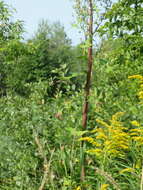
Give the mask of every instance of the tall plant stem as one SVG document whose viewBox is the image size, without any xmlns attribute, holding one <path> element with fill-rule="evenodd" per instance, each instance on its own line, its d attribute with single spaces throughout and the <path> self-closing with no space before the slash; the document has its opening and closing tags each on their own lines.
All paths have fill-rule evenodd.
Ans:
<svg viewBox="0 0 143 190">
<path fill-rule="evenodd" d="M 88 26 L 89 24 L 88 33 L 88 38 L 87 38 L 89 42 L 88 53 L 88 64 L 87 75 L 85 87 L 85 96 L 83 108 L 82 119 L 82 124 L 83 130 L 86 130 L 87 126 L 88 114 L 89 100 L 91 84 L 92 69 L 93 61 L 93 0 L 88 0 L 89 2 L 89 21 Z M 85 161 L 84 147 L 84 143 L 83 141 L 81 146 L 82 152 L 82 157 L 81 174 L 81 183 L 84 183 L 85 179 L 85 164 L 86 166 Z"/>
<path fill-rule="evenodd" d="M 46 185 L 49 173 L 51 163 L 52 159 L 55 149 L 53 150 L 52 150 L 49 162 L 48 161 L 44 150 L 40 141 L 39 137 L 36 135 L 35 140 L 36 143 L 40 154 L 43 159 L 44 163 L 43 164 L 44 168 L 43 166 L 44 170 L 44 173 L 42 181 L 38 190 L 44 190 L 45 185 Z"/>
<path fill-rule="evenodd" d="M 143 190 L 143 165 L 142 167 L 141 180 L 140 186 L 140 190 Z"/>
</svg>

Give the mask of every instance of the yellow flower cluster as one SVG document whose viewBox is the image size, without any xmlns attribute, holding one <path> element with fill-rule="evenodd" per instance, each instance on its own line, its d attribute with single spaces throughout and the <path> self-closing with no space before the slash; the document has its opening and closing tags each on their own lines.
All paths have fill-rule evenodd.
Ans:
<svg viewBox="0 0 143 190">
<path fill-rule="evenodd" d="M 139 121 L 133 120 L 135 121 L 131 121 L 131 124 L 137 127 L 139 127 L 141 125 L 137 122 Z"/>
<path fill-rule="evenodd" d="M 138 94 L 140 100 L 141 99 L 142 101 L 143 97 L 143 89 L 141 87 L 140 91 L 141 90 Z"/>
<path fill-rule="evenodd" d="M 132 121 L 131 124 L 135 127 L 137 128 L 135 128 L 130 130 L 130 133 L 131 139 L 137 143 L 136 145 L 139 146 L 143 145 L 143 127 L 139 124 L 140 123 L 136 121 Z"/>
<path fill-rule="evenodd" d="M 130 173 L 134 172 L 134 168 L 126 168 L 122 170 L 118 173 L 123 174 L 127 172 L 131 172 Z"/>
<path fill-rule="evenodd" d="M 100 190 L 107 190 L 109 186 L 109 184 L 102 184 Z"/>
<path fill-rule="evenodd" d="M 86 141 L 92 144 L 93 145 L 97 146 L 97 147 L 101 145 L 97 143 L 94 139 L 95 138 L 89 137 L 83 137 L 78 140 L 80 141 Z"/>
<path fill-rule="evenodd" d="M 119 121 L 118 121 L 120 116 L 121 116 L 125 113 L 121 112 L 117 112 L 119 113 L 114 114 L 109 122 L 109 124 L 101 120 L 96 120 L 99 125 L 102 125 L 91 131 L 91 134 L 95 136 L 93 137 L 84 137 L 79 140 L 86 141 L 92 144 L 94 148 L 88 150 L 87 153 L 94 154 L 98 157 L 101 158 L 102 158 L 106 155 L 108 157 L 124 156 L 124 152 L 129 149 L 129 137 L 128 133 L 125 132 L 125 127 L 123 127 L 123 123 Z"/>
<path fill-rule="evenodd" d="M 127 77 L 130 79 L 136 79 L 143 80 L 143 76 L 139 75 L 134 75 Z"/>
<path fill-rule="evenodd" d="M 74 190 L 81 190 L 81 187 L 79 186 Z"/>
<path fill-rule="evenodd" d="M 104 163 L 111 158 L 115 158 L 119 157 L 123 158 L 131 148 L 133 146 L 138 150 L 142 147 L 143 143 L 143 127 L 138 121 L 134 120 L 130 122 L 132 124 L 132 128 L 130 129 L 124 126 L 122 121 L 121 123 L 120 118 L 124 113 L 123 112 L 119 112 L 115 114 L 114 114 L 108 122 L 105 122 L 101 120 L 97 119 L 96 121 L 98 125 L 94 130 L 90 131 L 90 133 L 91 137 L 83 137 L 78 140 L 82 141 L 86 141 L 92 145 L 92 147 L 85 151 L 89 154 L 96 155 L 96 159 L 97 158 Z M 133 169 L 129 168 L 127 168 L 122 170 L 121 173 L 128 172 L 133 172 Z"/>
</svg>

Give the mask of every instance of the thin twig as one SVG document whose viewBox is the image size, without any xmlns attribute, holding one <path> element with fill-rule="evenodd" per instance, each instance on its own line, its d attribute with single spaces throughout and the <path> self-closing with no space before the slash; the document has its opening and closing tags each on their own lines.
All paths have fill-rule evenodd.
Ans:
<svg viewBox="0 0 143 190">
<path fill-rule="evenodd" d="M 46 184 L 49 171 L 50 166 L 54 151 L 56 151 L 54 149 L 52 150 L 49 162 L 48 163 L 47 158 L 43 148 L 40 142 L 40 140 L 38 136 L 36 136 L 35 139 L 35 141 L 38 147 L 39 152 L 44 161 L 44 165 L 43 163 L 44 167 L 44 173 L 43 178 L 41 184 L 39 188 L 39 190 L 43 190 L 45 185 Z"/>
<path fill-rule="evenodd" d="M 143 167 L 142 167 L 141 180 L 140 186 L 140 190 L 143 190 Z"/>
<path fill-rule="evenodd" d="M 95 168 L 96 173 L 100 174 L 100 175 L 105 177 L 113 186 L 116 190 L 121 190 L 119 186 L 112 176 L 106 172 L 98 168 Z"/>
</svg>

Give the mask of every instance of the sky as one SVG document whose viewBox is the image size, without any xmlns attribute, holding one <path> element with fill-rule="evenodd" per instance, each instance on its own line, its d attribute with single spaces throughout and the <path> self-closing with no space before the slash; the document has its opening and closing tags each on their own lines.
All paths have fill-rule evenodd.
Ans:
<svg viewBox="0 0 143 190">
<path fill-rule="evenodd" d="M 65 29 L 66 32 L 68 36 L 72 41 L 73 45 L 75 45 L 79 43 L 81 37 L 78 31 L 72 26 L 74 19 L 73 17 L 74 11 L 72 7 L 72 3 L 71 0 L 4 0 L 5 2 L 13 7 L 17 10 L 17 14 L 16 12 L 15 17 L 17 19 L 23 20 L 25 29 L 27 32 L 25 35 L 26 39 L 27 38 L 31 37 L 36 30 L 37 28 L 38 23 L 42 18 L 49 20 L 52 24 L 52 22 L 59 21 L 64 25 Z"/>
</svg>

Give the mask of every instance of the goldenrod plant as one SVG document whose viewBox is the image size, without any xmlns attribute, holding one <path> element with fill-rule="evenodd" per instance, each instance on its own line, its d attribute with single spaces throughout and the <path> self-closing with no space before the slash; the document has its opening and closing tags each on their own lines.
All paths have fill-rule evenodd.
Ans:
<svg viewBox="0 0 143 190">
<path fill-rule="evenodd" d="M 100 160 L 103 160 L 103 166 L 106 162 L 106 161 L 113 157 L 124 157 L 125 153 L 125 151 L 129 149 L 129 135 L 125 131 L 126 128 L 124 127 L 122 122 L 118 121 L 118 118 L 125 113 L 119 112 L 115 114 L 114 114 L 109 122 L 109 124 L 101 120 L 97 119 L 96 122 L 100 125 L 91 131 L 90 132 L 92 136 L 93 137 L 84 137 L 79 139 L 83 141 L 83 140 L 88 142 L 92 144 L 95 148 L 87 150 L 87 153 L 94 154 L 95 154 L 100 161 L 100 164 L 102 161 Z"/>
</svg>

